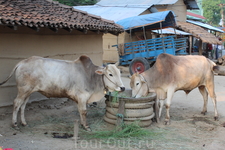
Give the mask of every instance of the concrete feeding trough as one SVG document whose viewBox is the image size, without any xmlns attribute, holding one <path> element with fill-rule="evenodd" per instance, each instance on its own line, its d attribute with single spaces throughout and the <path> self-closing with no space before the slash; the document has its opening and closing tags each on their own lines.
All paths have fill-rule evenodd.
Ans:
<svg viewBox="0 0 225 150">
<path fill-rule="evenodd" d="M 126 90 L 123 92 L 118 93 L 116 92 L 108 93 L 106 96 L 106 112 L 104 116 L 104 120 L 109 123 L 112 124 L 119 126 L 120 125 L 124 122 L 125 124 L 129 124 L 138 121 L 140 127 L 147 127 L 151 125 L 152 121 L 152 119 L 155 115 L 153 107 L 154 102 L 155 104 L 156 94 L 154 93 L 149 93 L 146 97 L 136 98 L 132 98 L 131 90 Z"/>
</svg>

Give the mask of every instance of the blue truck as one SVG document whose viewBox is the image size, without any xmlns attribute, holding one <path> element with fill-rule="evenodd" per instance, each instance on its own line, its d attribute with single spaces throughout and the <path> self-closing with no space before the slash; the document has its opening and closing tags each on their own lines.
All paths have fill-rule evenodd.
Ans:
<svg viewBox="0 0 225 150">
<path fill-rule="evenodd" d="M 115 45 L 113 45 L 118 47 L 118 49 L 120 65 L 126 66 L 129 65 L 129 70 L 131 75 L 136 72 L 142 72 L 150 68 L 150 66 L 154 64 L 155 61 L 159 54 L 164 53 L 166 53 L 174 55 L 186 55 L 186 44 L 187 38 L 176 38 L 176 36 L 166 36 L 168 37 L 164 37 L 151 39 L 144 40 L 125 43 L 124 42 L 123 46 Z"/>
</svg>

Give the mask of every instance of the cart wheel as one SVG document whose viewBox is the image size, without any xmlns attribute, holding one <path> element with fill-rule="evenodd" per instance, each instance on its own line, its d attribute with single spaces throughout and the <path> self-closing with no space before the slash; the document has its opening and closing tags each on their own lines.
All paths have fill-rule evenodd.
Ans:
<svg viewBox="0 0 225 150">
<path fill-rule="evenodd" d="M 149 63 L 146 59 L 141 57 L 136 57 L 138 58 L 134 58 L 131 62 L 129 66 L 129 71 L 132 76 L 135 72 L 143 73 L 141 72 L 144 72 L 146 69 L 147 71 L 150 67 L 150 64 Z"/>
</svg>

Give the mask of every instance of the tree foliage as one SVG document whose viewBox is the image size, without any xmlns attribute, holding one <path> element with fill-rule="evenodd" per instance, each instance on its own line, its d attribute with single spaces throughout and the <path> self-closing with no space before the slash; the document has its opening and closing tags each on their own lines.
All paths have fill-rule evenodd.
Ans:
<svg viewBox="0 0 225 150">
<path fill-rule="evenodd" d="M 221 13 L 222 10 L 220 6 L 218 5 L 221 4 L 225 4 L 225 0 L 202 0 L 203 15 L 208 19 L 206 19 L 207 23 L 208 23 L 212 25 L 218 26 L 219 23 L 221 18 L 222 18 Z M 223 7 L 224 11 L 225 11 L 225 6 Z"/>
<path fill-rule="evenodd" d="M 98 2 L 96 1 L 98 0 L 54 0 L 56 1 L 60 2 L 59 3 L 71 6 L 75 6 L 86 5 L 93 5 Z"/>
</svg>

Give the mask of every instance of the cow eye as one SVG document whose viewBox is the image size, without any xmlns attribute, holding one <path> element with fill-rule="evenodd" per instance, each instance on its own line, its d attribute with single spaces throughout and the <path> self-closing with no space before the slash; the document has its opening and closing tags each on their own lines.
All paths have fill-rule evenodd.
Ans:
<svg viewBox="0 0 225 150">
<path fill-rule="evenodd" d="M 136 86 L 140 84 L 138 83 L 136 83 Z"/>
<path fill-rule="evenodd" d="M 109 74 L 109 76 L 114 76 L 111 74 Z"/>
</svg>

